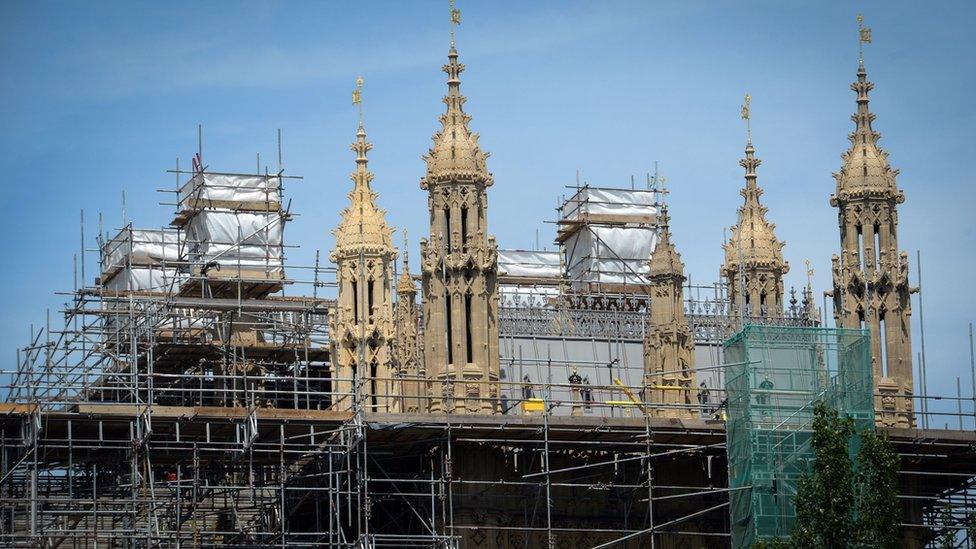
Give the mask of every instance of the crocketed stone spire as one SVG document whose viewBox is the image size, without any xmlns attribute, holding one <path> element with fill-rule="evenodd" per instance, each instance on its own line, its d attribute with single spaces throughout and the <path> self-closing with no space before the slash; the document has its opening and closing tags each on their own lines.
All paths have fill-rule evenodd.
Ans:
<svg viewBox="0 0 976 549">
<path fill-rule="evenodd" d="M 392 230 L 385 221 L 385 212 L 376 205 L 377 194 L 369 188 L 374 175 L 367 169 L 367 153 L 373 146 L 366 141 L 366 133 L 360 121 L 356 140 L 350 148 L 356 153 L 356 169 L 351 175 L 354 186 L 349 194 L 350 204 L 342 211 L 340 223 L 333 232 L 337 243 L 329 258 L 335 263 L 338 294 L 336 308 L 330 312 L 330 341 L 335 391 L 335 408 L 350 409 L 355 396 L 368 411 L 396 411 L 397 405 L 396 392 L 398 388 L 392 377 L 393 305 L 392 301 L 393 267 L 397 252 L 392 243 Z"/>
<path fill-rule="evenodd" d="M 668 277 L 684 279 L 683 271 L 684 267 L 679 254 L 670 239 L 670 217 L 666 206 L 662 206 L 658 221 L 659 230 L 657 243 L 651 256 L 649 267 L 649 278 L 660 277 Z"/>
<path fill-rule="evenodd" d="M 857 96 L 857 111 L 852 117 L 856 129 L 848 136 L 852 146 L 842 155 L 843 163 L 840 172 L 834 174 L 836 189 L 829 203 L 839 209 L 841 256 L 833 255 L 833 299 L 836 324 L 844 328 L 868 328 L 871 333 L 873 371 L 878 394 L 876 405 L 878 420 L 884 424 L 910 427 L 913 423 L 913 390 L 910 321 L 911 310 L 910 295 L 915 290 L 909 287 L 907 253 L 898 251 L 897 234 L 897 205 L 904 202 L 905 196 L 896 184 L 897 171 L 889 166 L 887 153 L 878 146 L 880 135 L 872 126 L 875 116 L 869 109 L 869 92 L 873 89 L 862 60 L 857 70 L 857 80 L 850 86 Z"/>
<path fill-rule="evenodd" d="M 332 231 L 337 241 L 333 255 L 342 255 L 350 253 L 358 254 L 361 248 L 373 252 L 393 250 L 392 237 L 393 229 L 388 226 L 385 219 L 385 211 L 377 207 L 376 202 L 377 193 L 371 190 L 370 185 L 374 177 L 373 173 L 368 170 L 367 154 L 373 147 L 372 143 L 367 142 L 364 126 L 361 122 L 358 128 L 356 141 L 351 144 L 350 149 L 356 153 L 356 169 L 350 176 L 354 186 L 348 195 L 351 204 L 342 211 L 340 224 Z"/>
<path fill-rule="evenodd" d="M 418 323 L 419 317 L 416 301 L 417 290 L 409 269 L 406 233 L 404 230 L 404 241 L 402 271 L 396 286 L 397 298 L 394 323 L 395 330 L 394 351 L 394 366 L 400 388 L 401 404 L 400 409 L 405 412 L 419 412 L 426 411 L 426 388 L 425 375 L 420 361 Z"/>
<path fill-rule="evenodd" d="M 659 238 L 650 260 L 648 279 L 650 298 L 650 310 L 644 341 L 645 381 L 647 387 L 648 403 L 651 415 L 661 417 L 689 417 L 695 415 L 696 410 L 694 345 L 691 331 L 684 312 L 683 285 L 685 278 L 681 258 L 671 240 L 668 210 L 664 205 L 658 218 Z"/>
<path fill-rule="evenodd" d="M 851 118 L 855 125 L 855 130 L 848 137 L 851 143 L 851 148 L 842 154 L 843 164 L 841 171 L 833 175 L 838 186 L 835 196 L 831 198 L 832 203 L 840 201 L 872 196 L 889 198 L 899 204 L 904 202 L 904 194 L 896 187 L 896 178 L 898 171 L 890 167 L 887 153 L 877 145 L 881 135 L 873 129 L 872 125 L 876 117 L 869 109 L 869 92 L 874 88 L 874 84 L 867 80 L 867 73 L 863 61 L 859 65 L 856 81 L 850 87 L 857 95 L 857 111 Z"/>
<path fill-rule="evenodd" d="M 478 137 L 467 128 L 470 117 L 463 112 L 464 97 L 460 93 L 460 74 L 464 66 L 459 64 L 457 51 L 452 43 L 444 70 L 448 76 L 448 92 L 444 99 L 447 109 L 440 119 L 442 127 L 433 137 L 433 146 L 425 157 L 428 171 L 419 185 L 429 193 L 430 237 L 420 242 L 423 297 L 424 368 L 429 380 L 430 410 L 436 412 L 467 413 L 495 413 L 499 411 L 498 391 L 499 365 L 497 247 L 494 237 L 488 234 L 488 204 L 487 189 L 493 182 L 486 166 L 487 154 L 478 147 Z"/>
<path fill-rule="evenodd" d="M 448 76 L 448 91 L 443 101 L 447 107 L 446 112 L 439 117 L 442 129 L 433 136 L 433 146 L 424 158 L 427 164 L 427 173 L 421 184 L 421 189 L 427 189 L 429 185 L 447 181 L 480 181 L 486 186 L 492 185 L 492 179 L 485 162 L 490 154 L 482 151 L 478 144 L 479 135 L 469 130 L 468 123 L 472 118 L 462 110 L 466 99 L 460 92 L 460 75 L 466 67 L 458 61 L 458 52 L 452 42 L 448 56 L 449 62 L 443 66 L 443 70 Z"/>
<path fill-rule="evenodd" d="M 408 244 L 405 234 L 406 229 L 404 229 L 404 245 L 402 259 L 402 267 L 403 269 L 397 282 L 397 294 L 400 295 L 409 294 L 416 295 L 416 286 L 412 277 L 409 271 L 409 255 L 407 246 Z"/>
<path fill-rule="evenodd" d="M 786 242 L 778 240 L 774 233 L 775 224 L 768 222 L 766 216 L 767 208 L 759 201 L 763 191 L 758 185 L 756 169 L 762 162 L 755 155 L 755 150 L 750 137 L 745 148 L 745 157 L 739 163 L 745 170 L 745 186 L 740 192 L 745 201 L 738 211 L 738 222 L 733 226 L 730 240 L 724 245 L 725 259 L 720 273 L 727 281 L 733 310 L 738 312 L 740 305 L 744 308 L 742 312 L 748 316 L 781 316 L 783 311 L 783 275 L 789 271 L 789 265 L 783 258 L 782 250 Z M 744 301 L 739 301 L 744 290 Z"/>
</svg>

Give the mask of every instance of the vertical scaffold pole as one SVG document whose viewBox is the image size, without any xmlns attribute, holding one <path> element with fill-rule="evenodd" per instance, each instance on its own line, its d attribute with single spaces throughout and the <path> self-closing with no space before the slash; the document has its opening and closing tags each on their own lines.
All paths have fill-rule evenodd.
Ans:
<svg viewBox="0 0 976 549">
<path fill-rule="evenodd" d="M 645 423 L 645 440 L 646 464 L 648 508 L 648 526 L 650 537 L 650 548 L 655 549 L 653 489 L 653 466 L 651 461 L 652 447 L 652 430 L 650 424 L 650 404 L 649 399 L 650 391 L 646 372 L 644 372 L 643 381 L 645 404 L 643 408 Z"/>
<path fill-rule="evenodd" d="M 549 418 L 552 403 L 551 348 L 549 348 L 547 359 L 547 375 L 543 398 L 544 444 L 544 452 L 543 461 L 546 483 L 546 525 L 547 545 L 548 549 L 555 549 L 555 541 L 553 536 L 551 512 L 552 502 L 552 486 L 550 470 Z"/>
<path fill-rule="evenodd" d="M 963 415 L 962 402 L 961 383 L 961 379 L 958 375 L 956 380 L 957 390 L 957 412 L 958 416 L 959 430 L 963 430 Z"/>
<path fill-rule="evenodd" d="M 921 346 L 920 363 L 920 368 L 922 396 L 923 420 L 923 428 L 928 428 L 928 404 L 927 375 L 925 346 L 924 318 L 922 292 L 922 274 L 920 250 L 916 250 L 917 256 L 917 265 L 918 287 L 920 339 Z"/>
<path fill-rule="evenodd" d="M 974 337 L 973 324 L 969 322 L 969 344 L 971 368 L 971 381 L 972 385 L 971 390 L 971 394 L 973 402 L 973 410 L 974 430 L 976 430 L 976 352 L 974 352 Z"/>
</svg>

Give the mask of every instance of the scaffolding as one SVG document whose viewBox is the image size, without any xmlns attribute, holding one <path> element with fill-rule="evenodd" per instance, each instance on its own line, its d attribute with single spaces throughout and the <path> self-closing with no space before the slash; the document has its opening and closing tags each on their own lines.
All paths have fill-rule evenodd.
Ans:
<svg viewBox="0 0 976 549">
<path fill-rule="evenodd" d="M 573 285 L 568 277 L 552 278 L 553 256 L 511 258 L 542 270 L 523 271 L 499 309 L 500 347 L 506 374 L 494 392 L 481 392 L 498 415 L 374 412 L 366 405 L 369 387 L 397 387 L 401 379 L 339 378 L 330 363 L 328 322 L 335 271 L 327 267 L 289 263 L 283 228 L 292 215 L 283 188 L 292 175 L 211 173 L 198 158 L 192 171 L 176 169 L 175 214 L 169 227 L 141 230 L 128 223 L 110 236 L 98 227 L 99 275 L 89 286 L 82 252 L 79 281 L 63 307 L 18 350 L 16 368 L 3 370 L 7 391 L 0 407 L 0 545 L 14 547 L 439 547 L 565 547 L 729 546 L 731 527 L 727 508 L 734 491 L 727 479 L 724 397 L 720 384 L 712 385 L 712 400 L 691 418 L 659 417 L 647 396 L 641 350 L 648 306 L 638 287 Z M 927 502 L 908 522 L 931 526 L 939 502 L 969 502 L 961 487 L 973 479 L 968 432 L 935 435 L 921 448 L 910 434 L 899 434 L 900 453 L 925 455 L 907 473 L 926 487 L 904 493 Z M 718 344 L 737 330 L 742 319 L 729 312 L 725 287 L 687 285 L 686 313 L 700 347 L 698 374 L 720 376 L 728 367 Z M 809 318 L 794 310 L 765 323 L 809 326 Z M 435 396 L 414 396 L 423 411 Z"/>
<path fill-rule="evenodd" d="M 725 343 L 728 403 L 727 444 L 730 488 L 733 492 L 730 510 L 733 547 L 751 547 L 755 541 L 788 537 L 796 518 L 793 500 L 797 492 L 797 484 L 813 460 L 812 436 L 815 403 L 823 402 L 852 419 L 857 433 L 874 426 L 873 383 L 870 356 L 870 332 L 863 330 L 783 327 L 748 325 Z"/>
<path fill-rule="evenodd" d="M 560 245 L 565 257 L 565 272 L 573 287 L 589 291 L 626 293 L 634 291 L 646 293 L 648 263 L 657 241 L 657 215 L 660 208 L 661 193 L 654 189 L 626 189 L 585 185 L 573 188 L 574 193 L 559 206 L 556 241 Z"/>
</svg>

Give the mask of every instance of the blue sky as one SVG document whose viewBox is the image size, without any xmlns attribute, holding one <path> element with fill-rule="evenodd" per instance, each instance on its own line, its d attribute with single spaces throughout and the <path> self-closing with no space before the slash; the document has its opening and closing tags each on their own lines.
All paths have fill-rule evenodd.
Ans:
<svg viewBox="0 0 976 549">
<path fill-rule="evenodd" d="M 855 13 L 863 11 L 875 35 L 866 53 L 876 124 L 908 200 L 899 210 L 901 247 L 913 254 L 922 249 L 927 353 L 932 391 L 954 393 L 957 374 L 969 394 L 968 322 L 975 320 L 976 229 L 972 212 L 976 194 L 970 163 L 976 127 L 972 106 L 975 6 L 966 2 L 491 2 L 460 2 L 464 19 L 456 40 L 466 70 L 461 86 L 494 175 L 489 222 L 502 247 L 530 247 L 537 231 L 550 243 L 555 202 L 579 172 L 592 185 L 623 185 L 658 166 L 669 179 L 674 236 L 694 283 L 709 283 L 718 277 L 723 229 L 734 223 L 743 179 L 739 163 L 745 139 L 739 108 L 744 93 L 751 92 L 754 142 L 762 161 L 758 179 L 792 268 L 786 285 L 804 284 L 803 259 L 813 261 L 817 294 L 830 285 L 829 257 L 839 249 L 835 210 L 827 203 L 852 124 L 857 53 Z M 285 170 L 306 177 L 288 189 L 299 216 L 286 232 L 294 263 L 311 264 L 316 248 L 327 252 L 349 185 L 356 114 L 348 99 L 357 74 L 366 77 L 364 101 L 376 190 L 392 224 L 410 230 L 412 250 L 426 229 L 426 196 L 417 186 L 444 92 L 448 25 L 446 2 L 292 2 L 4 3 L 5 32 L 0 35 L 0 151 L 0 222 L 7 249 L 0 280 L 7 294 L 0 320 L 0 350 L 12 361 L 32 322 L 42 324 L 47 306 L 56 312 L 72 282 L 72 255 L 80 248 L 79 210 L 86 210 L 88 246 L 93 247 L 98 211 L 109 229 L 121 224 L 121 192 L 126 191 L 128 217 L 143 226 L 161 226 L 170 220 L 170 209 L 156 205 L 174 181 L 165 172 L 180 156 L 185 166 L 196 147 L 196 126 L 203 123 L 205 163 L 226 170 L 251 170 L 257 152 L 273 167 L 276 128 L 283 129 Z"/>
</svg>

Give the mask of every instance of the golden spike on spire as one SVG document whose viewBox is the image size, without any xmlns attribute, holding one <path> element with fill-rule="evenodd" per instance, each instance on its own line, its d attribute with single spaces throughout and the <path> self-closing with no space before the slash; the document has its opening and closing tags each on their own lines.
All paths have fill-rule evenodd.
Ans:
<svg viewBox="0 0 976 549">
<path fill-rule="evenodd" d="M 455 45 L 455 27 L 459 25 L 461 21 L 461 14 L 460 10 L 455 7 L 455 0 L 450 0 L 451 31 L 451 46 L 454 47 Z"/>
<path fill-rule="evenodd" d="M 417 291 L 410 273 L 409 267 L 408 246 L 408 236 L 406 228 L 402 229 L 403 241 L 402 258 L 403 268 L 398 281 L 397 282 L 397 290 L 398 294 L 411 293 Z"/>
<path fill-rule="evenodd" d="M 408 248 L 409 244 L 408 237 L 408 232 L 406 228 L 402 229 L 403 241 L 403 253 L 402 255 L 404 268 L 404 272 L 408 274 L 409 267 Z"/>
<path fill-rule="evenodd" d="M 806 267 L 807 285 L 808 289 L 812 287 L 812 278 L 815 273 L 814 269 L 811 266 L 811 261 L 807 259 L 804 262 Z"/>
<path fill-rule="evenodd" d="M 872 42 L 871 29 L 863 25 L 864 19 L 863 14 L 858 14 L 856 19 L 857 19 L 859 30 L 859 62 L 863 65 L 863 46 Z"/>
<path fill-rule="evenodd" d="M 356 80 L 356 87 L 352 93 L 352 104 L 359 106 L 359 120 L 361 126 L 363 122 L 362 91 L 364 82 L 363 76 L 358 76 Z"/>
<path fill-rule="evenodd" d="M 751 99 L 751 95 L 747 93 L 744 98 L 744 101 L 741 107 L 741 118 L 746 121 L 747 133 L 748 142 L 751 143 L 751 116 L 750 109 Z"/>
</svg>

